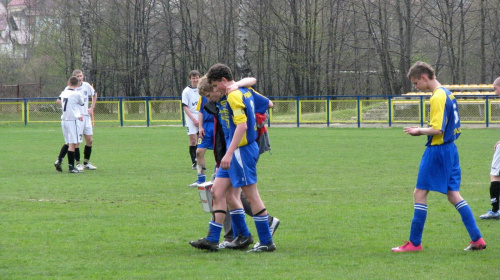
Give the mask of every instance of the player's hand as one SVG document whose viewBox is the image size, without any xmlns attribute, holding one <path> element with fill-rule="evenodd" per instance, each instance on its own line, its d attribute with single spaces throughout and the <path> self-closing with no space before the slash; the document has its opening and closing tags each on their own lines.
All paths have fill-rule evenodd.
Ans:
<svg viewBox="0 0 500 280">
<path fill-rule="evenodd" d="M 405 133 L 413 136 L 418 136 L 423 134 L 420 132 L 420 128 L 418 127 L 404 127 L 404 129 Z"/>
<path fill-rule="evenodd" d="M 204 138 L 205 132 L 202 126 L 201 128 L 200 126 L 199 131 L 199 136 L 202 140 Z"/>
<path fill-rule="evenodd" d="M 81 116 L 77 119 L 80 121 L 83 121 L 83 116 Z"/>
<path fill-rule="evenodd" d="M 89 107 L 88 112 L 89 115 L 93 115 L 93 110 L 94 109 L 90 108 Z"/>
<path fill-rule="evenodd" d="M 193 120 L 194 125 L 198 127 L 199 125 L 199 123 L 197 119 L 193 118 L 192 120 Z"/>
<path fill-rule="evenodd" d="M 233 84 L 227 87 L 226 89 L 226 93 L 229 93 L 238 89 L 239 87 L 237 83 L 233 83 Z"/>
<path fill-rule="evenodd" d="M 222 159 L 220 164 L 220 168 L 222 168 L 224 170 L 228 170 L 230 167 L 232 156 L 233 155 L 228 155 L 226 152 L 226 154 Z"/>
</svg>

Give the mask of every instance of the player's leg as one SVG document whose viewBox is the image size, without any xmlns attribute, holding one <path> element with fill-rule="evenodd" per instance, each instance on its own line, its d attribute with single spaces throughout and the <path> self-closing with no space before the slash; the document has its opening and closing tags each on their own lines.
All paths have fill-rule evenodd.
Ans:
<svg viewBox="0 0 500 280">
<path fill-rule="evenodd" d="M 63 132 L 65 140 L 68 144 L 68 153 L 67 151 L 68 159 L 68 164 L 69 172 L 72 173 L 79 173 L 77 169 L 75 167 L 75 153 L 74 155 L 75 147 L 76 143 L 78 143 L 78 130 L 76 121 L 64 121 L 62 122 L 63 128 Z"/>
<path fill-rule="evenodd" d="M 486 248 L 486 244 L 482 238 L 481 233 L 477 225 L 471 209 L 467 203 L 461 196 L 459 192 L 461 179 L 461 173 L 458 154 L 455 144 L 446 146 L 448 150 L 445 155 L 448 156 L 443 162 L 450 167 L 448 172 L 446 172 L 448 178 L 448 188 L 447 197 L 449 201 L 456 209 L 459 213 L 471 239 L 471 241 L 465 251 L 474 250 L 481 250 Z"/>
<path fill-rule="evenodd" d="M 219 243 L 219 249 L 225 249 L 227 245 L 228 244 L 234 240 L 231 217 L 230 215 L 226 215 L 224 222 L 223 221 L 224 238 L 223 242 Z M 230 211 L 228 207 L 227 210 L 228 213 Z"/>
<path fill-rule="evenodd" d="M 229 177 L 216 177 L 213 185 L 211 189 L 211 193 L 213 200 L 213 215 L 212 219 L 209 223 L 209 228 L 207 236 L 196 241 L 190 241 L 189 244 L 194 247 L 199 249 L 203 249 L 211 251 L 217 251 L 221 232 L 223 227 L 223 223 L 225 219 L 227 207 L 225 195 L 227 190 L 231 187 L 231 183 Z"/>
<path fill-rule="evenodd" d="M 188 186 L 191 187 L 196 187 L 200 184 L 204 183 L 206 180 L 206 174 L 205 176 L 206 170 L 206 166 L 205 153 L 207 149 L 205 148 L 201 148 L 201 144 L 200 142 L 196 151 L 196 160 L 197 166 L 196 164 L 197 172 L 197 180 L 192 184 Z M 199 139 L 199 143 L 200 141 L 202 139 Z"/>
<path fill-rule="evenodd" d="M 195 170 L 196 170 L 196 154 L 197 144 L 196 146 L 197 140 L 197 132 L 194 133 L 189 135 L 189 152 L 192 163 L 192 169 Z M 191 133 L 195 130 L 193 129 L 191 129 Z M 188 133 L 190 133 L 189 131 Z"/>
<path fill-rule="evenodd" d="M 486 244 L 483 239 L 480 231 L 477 225 L 471 209 L 467 202 L 463 199 L 458 191 L 449 191 L 447 194 L 448 199 L 454 206 L 461 216 L 463 222 L 468 232 L 471 239 L 469 246 L 464 251 L 477 250 L 481 250 L 486 248 Z"/>
<path fill-rule="evenodd" d="M 394 252 L 422 251 L 422 247 L 421 243 L 423 231 L 427 215 L 427 196 L 430 191 L 426 190 L 415 188 L 414 193 L 414 214 L 411 222 L 410 233 L 409 241 L 401 246 L 392 248 L 393 253 Z"/>
<path fill-rule="evenodd" d="M 490 173 L 490 198 L 492 209 L 486 213 L 480 216 L 481 219 L 500 219 L 499 205 L 500 199 L 500 147 L 495 147 L 495 151 L 493 157 Z"/>
<path fill-rule="evenodd" d="M 273 236 L 280 223 L 280 221 L 279 219 L 268 214 L 269 220 L 269 226 L 271 234 Z M 250 216 L 253 216 L 253 213 L 249 203 L 246 199 L 242 191 L 241 193 L 241 201 L 246 214 Z"/>
<path fill-rule="evenodd" d="M 68 152 L 68 164 L 69 172 L 72 173 L 79 173 L 78 169 L 75 166 L 75 143 L 69 143 Z"/>
<path fill-rule="evenodd" d="M 241 198 L 241 188 L 231 188 L 226 194 L 226 198 L 228 206 L 230 210 L 230 214 L 232 223 L 232 227 L 234 240 L 230 243 L 226 245 L 226 248 L 233 249 L 242 249 L 246 248 L 253 243 L 253 236 L 251 235 L 245 220 L 245 212 L 241 203 L 240 196 Z"/>
<path fill-rule="evenodd" d="M 84 168 L 80 161 L 80 148 L 79 150 L 80 145 L 83 141 L 83 133 L 85 126 L 85 118 L 84 116 L 83 121 L 77 121 L 78 133 L 78 137 L 77 141 L 75 145 L 75 159 L 76 165 L 75 167 L 78 171 L 83 172 L 84 170 Z"/>
<path fill-rule="evenodd" d="M 83 135 L 85 139 L 84 156 L 84 168 L 90 170 L 95 170 L 98 168 L 90 162 L 91 152 L 92 154 L 93 136 L 93 130 L 91 122 L 91 117 L 89 116 L 85 116 L 84 118 L 84 122 Z"/>
<path fill-rule="evenodd" d="M 59 155 L 57 159 L 54 164 L 57 171 L 62 172 L 62 168 L 61 165 L 64 158 L 68 152 L 69 145 L 66 142 L 61 148 Z"/>
<path fill-rule="evenodd" d="M 259 238 L 259 243 L 254 246 L 249 252 L 259 252 L 263 251 L 268 252 L 274 251 L 276 247 L 273 241 L 269 226 L 269 219 L 266 208 L 263 202 L 257 189 L 257 184 L 256 183 L 242 187 L 242 190 L 251 207 L 256 228 Z"/>
</svg>

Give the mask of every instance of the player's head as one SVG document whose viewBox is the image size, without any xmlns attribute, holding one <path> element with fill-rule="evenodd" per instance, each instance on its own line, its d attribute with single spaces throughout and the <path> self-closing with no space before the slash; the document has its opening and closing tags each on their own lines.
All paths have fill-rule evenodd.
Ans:
<svg viewBox="0 0 500 280">
<path fill-rule="evenodd" d="M 80 83 L 83 81 L 84 77 L 83 71 L 79 69 L 75 69 L 72 74 L 73 76 L 77 77 Z"/>
<path fill-rule="evenodd" d="M 495 90 L 495 94 L 499 96 L 500 96 L 500 77 L 498 77 L 498 79 L 497 77 L 493 83 L 493 86 Z"/>
<path fill-rule="evenodd" d="M 203 96 L 210 100 L 210 101 L 217 102 L 220 100 L 221 96 L 220 92 L 215 90 L 213 86 L 209 83 L 207 78 L 206 75 L 202 77 L 201 77 L 199 82 L 198 85 L 198 91 L 199 95 Z"/>
<path fill-rule="evenodd" d="M 228 82 L 233 81 L 233 75 L 231 70 L 227 65 L 223 64 L 216 64 L 211 67 L 210 68 L 207 74 L 207 77 L 209 81 L 214 87 L 217 90 L 223 91 L 224 93 Z"/>
<path fill-rule="evenodd" d="M 79 79 L 75 76 L 71 76 L 68 81 L 68 86 L 72 87 L 76 87 L 79 83 Z"/>
<path fill-rule="evenodd" d="M 422 61 L 418 61 L 411 67 L 407 75 L 407 76 L 411 81 L 415 87 L 420 90 L 424 91 L 429 89 L 429 81 L 436 79 L 435 78 L 435 72 L 433 68 L 428 64 Z"/>
<path fill-rule="evenodd" d="M 200 77 L 200 72 L 197 70 L 191 70 L 188 75 L 189 79 L 191 82 L 192 87 L 197 87 Z"/>
</svg>

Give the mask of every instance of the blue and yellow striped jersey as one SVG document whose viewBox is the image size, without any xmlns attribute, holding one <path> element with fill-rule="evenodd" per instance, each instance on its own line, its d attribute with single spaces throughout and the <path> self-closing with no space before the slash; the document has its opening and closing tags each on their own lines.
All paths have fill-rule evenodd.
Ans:
<svg viewBox="0 0 500 280">
<path fill-rule="evenodd" d="M 460 119 L 457 102 L 455 98 L 448 89 L 441 87 L 434 90 L 430 100 L 430 119 L 429 126 L 437 130 L 441 130 L 443 133 L 439 135 L 428 136 L 428 140 L 425 146 L 440 145 L 452 142 L 458 138 L 461 132 Z"/>
<path fill-rule="evenodd" d="M 247 126 L 247 129 L 241 141 L 237 146 L 240 147 L 248 144 L 254 142 L 257 138 L 257 128 L 255 116 L 255 103 L 253 95 L 253 89 L 249 88 L 240 88 L 237 90 L 233 91 L 228 94 L 227 99 L 227 107 L 230 118 L 229 124 L 230 126 L 230 139 L 232 139 L 237 125 L 246 122 Z"/>
<path fill-rule="evenodd" d="M 213 115 L 209 113 L 204 110 L 204 105 L 209 101 L 206 97 L 202 96 L 201 95 L 197 104 L 196 110 L 203 114 L 203 121 L 204 123 L 209 122 L 214 122 Z"/>
</svg>

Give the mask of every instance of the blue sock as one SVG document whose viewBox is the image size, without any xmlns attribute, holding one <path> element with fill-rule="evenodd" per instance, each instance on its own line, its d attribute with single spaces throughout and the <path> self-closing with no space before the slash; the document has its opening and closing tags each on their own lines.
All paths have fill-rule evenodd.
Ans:
<svg viewBox="0 0 500 280">
<path fill-rule="evenodd" d="M 241 209 L 235 209 L 230 211 L 231 218 L 233 230 L 233 235 L 235 236 L 239 235 L 246 236 L 250 236 L 250 232 L 248 229 L 245 219 L 245 213 L 243 208 L 239 208 Z"/>
<path fill-rule="evenodd" d="M 200 174 L 196 175 L 198 176 L 197 182 L 200 183 L 204 183 L 206 179 L 206 175 L 204 174 Z"/>
<path fill-rule="evenodd" d="M 256 228 L 259 238 L 261 244 L 265 245 L 269 244 L 273 242 L 272 236 L 270 232 L 269 225 L 269 220 L 268 215 L 264 215 L 262 216 L 253 216 Z"/>
<path fill-rule="evenodd" d="M 422 236 L 426 219 L 427 213 L 427 205 L 418 203 L 414 203 L 414 214 L 411 225 L 411 228 L 409 240 L 413 243 L 414 246 L 418 246 L 420 245 L 422 240 Z"/>
<path fill-rule="evenodd" d="M 214 221 L 210 221 L 209 224 L 209 230 L 206 239 L 212 242 L 214 242 L 219 243 L 220 235 L 223 225 L 215 222 Z"/>
<path fill-rule="evenodd" d="M 462 201 L 456 204 L 455 207 L 457 209 L 461 216 L 463 222 L 467 230 L 472 241 L 474 241 L 474 242 L 478 240 L 482 237 L 479 228 L 478 228 L 474 217 L 471 209 L 465 200 L 462 200 Z"/>
</svg>

